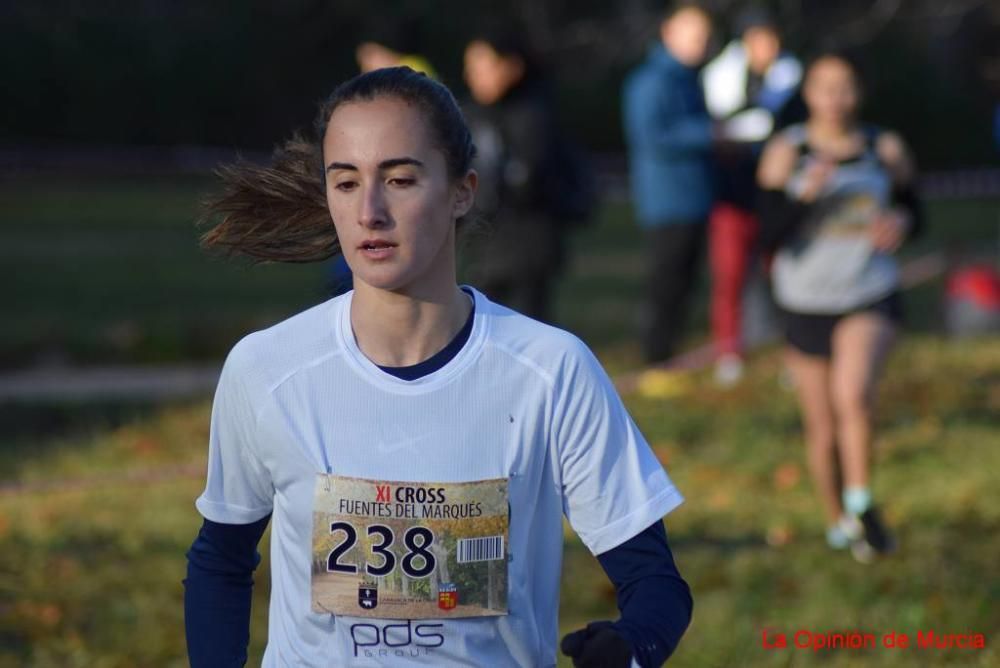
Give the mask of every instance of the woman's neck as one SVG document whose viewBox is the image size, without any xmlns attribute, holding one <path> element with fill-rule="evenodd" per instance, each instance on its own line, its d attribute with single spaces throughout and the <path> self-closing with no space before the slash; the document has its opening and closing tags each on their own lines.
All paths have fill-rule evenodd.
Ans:
<svg viewBox="0 0 1000 668">
<path fill-rule="evenodd" d="M 381 366 L 410 366 L 426 360 L 444 348 L 462 328 L 472 308 L 469 297 L 454 283 L 437 294 L 413 295 L 375 288 L 357 281 L 351 305 L 351 324 L 359 349 L 374 363 Z"/>
</svg>

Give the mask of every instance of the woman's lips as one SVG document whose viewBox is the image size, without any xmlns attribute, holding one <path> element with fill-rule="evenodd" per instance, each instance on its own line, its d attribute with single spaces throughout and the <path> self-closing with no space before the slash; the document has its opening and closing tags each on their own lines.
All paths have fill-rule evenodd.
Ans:
<svg viewBox="0 0 1000 668">
<path fill-rule="evenodd" d="M 368 259 L 377 261 L 380 260 L 385 260 L 393 256 L 396 251 L 397 245 L 386 240 L 380 239 L 370 239 L 364 241 L 359 245 L 359 249 L 362 255 Z"/>
</svg>

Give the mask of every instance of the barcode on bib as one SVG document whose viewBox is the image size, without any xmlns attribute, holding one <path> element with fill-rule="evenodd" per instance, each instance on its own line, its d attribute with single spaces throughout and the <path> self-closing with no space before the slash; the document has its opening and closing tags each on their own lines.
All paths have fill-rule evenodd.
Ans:
<svg viewBox="0 0 1000 668">
<path fill-rule="evenodd" d="M 492 536 L 469 539 L 458 539 L 457 544 L 457 563 L 466 563 L 504 559 L 504 536 Z"/>
</svg>

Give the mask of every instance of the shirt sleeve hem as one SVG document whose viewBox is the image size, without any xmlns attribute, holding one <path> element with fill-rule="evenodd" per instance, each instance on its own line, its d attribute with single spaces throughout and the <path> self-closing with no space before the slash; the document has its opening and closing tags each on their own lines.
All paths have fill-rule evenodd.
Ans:
<svg viewBox="0 0 1000 668">
<path fill-rule="evenodd" d="M 608 551 L 627 541 L 644 530 L 655 521 L 659 520 L 682 504 L 685 499 L 676 488 L 671 486 L 660 493 L 638 509 L 581 538 L 593 555 L 598 555 Z"/>
<path fill-rule="evenodd" d="M 220 524 L 248 524 L 256 522 L 272 512 L 272 507 L 248 508 L 234 505 L 211 502 L 202 497 L 195 502 L 197 509 L 204 518 Z"/>
</svg>

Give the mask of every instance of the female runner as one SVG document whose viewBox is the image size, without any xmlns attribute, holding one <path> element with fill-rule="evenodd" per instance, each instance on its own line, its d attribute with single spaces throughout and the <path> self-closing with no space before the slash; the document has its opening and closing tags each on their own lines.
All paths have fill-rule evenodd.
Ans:
<svg viewBox="0 0 1000 668">
<path fill-rule="evenodd" d="M 595 357 L 578 338 L 489 302 L 478 290 L 456 284 L 455 234 L 473 207 L 478 175 L 469 167 L 475 151 L 461 113 L 446 87 L 403 66 L 360 75 L 337 88 L 320 112 L 316 146 L 301 140 L 288 143 L 268 169 L 239 164 L 224 171 L 226 190 L 212 208 L 222 221 L 204 237 L 206 245 L 263 260 L 311 261 L 342 253 L 354 274 L 354 289 L 237 342 L 225 362 L 213 406 L 207 486 L 196 504 L 205 521 L 190 551 L 185 603 L 191 666 L 236 667 L 246 662 L 252 573 L 259 559 L 255 548 L 270 519 L 272 524 L 269 632 L 263 666 L 555 666 L 563 514 L 615 583 L 621 618 L 592 624 L 563 638 L 561 646 L 577 666 L 658 666 L 673 652 L 691 617 L 691 597 L 672 560 L 661 518 L 683 501 L 625 409 Z"/>
<path fill-rule="evenodd" d="M 772 284 L 777 305 L 784 311 L 788 363 L 802 412 L 810 470 L 825 509 L 828 543 L 834 548 L 850 548 L 860 562 L 892 550 L 894 541 L 873 504 L 870 488 L 870 447 L 876 382 L 900 321 L 899 270 L 893 254 L 918 223 L 918 206 L 912 187 L 915 169 L 907 148 L 897 134 L 861 124 L 857 119 L 860 91 L 857 70 L 843 56 L 828 54 L 815 59 L 807 71 L 802 92 L 810 115 L 804 124 L 792 126 L 774 137 L 765 148 L 758 174 L 762 194 L 764 244 L 777 251 L 772 266 Z"/>
</svg>

